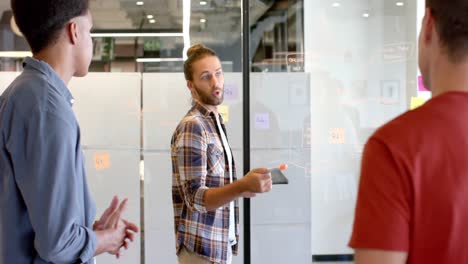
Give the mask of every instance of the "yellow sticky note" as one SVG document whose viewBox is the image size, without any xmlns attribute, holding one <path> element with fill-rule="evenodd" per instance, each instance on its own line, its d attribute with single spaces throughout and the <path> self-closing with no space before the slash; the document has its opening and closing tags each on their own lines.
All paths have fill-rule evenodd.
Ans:
<svg viewBox="0 0 468 264">
<path fill-rule="evenodd" d="M 94 159 L 95 169 L 98 170 L 103 170 L 109 168 L 111 165 L 110 161 L 110 157 L 108 153 L 97 153 L 94 155 Z"/>
<path fill-rule="evenodd" d="M 218 111 L 220 115 L 221 113 L 221 115 L 225 124 L 226 123 L 229 121 L 229 106 L 224 105 L 220 105 L 219 107 L 218 105 Z"/>
<path fill-rule="evenodd" d="M 424 104 L 427 100 L 427 99 L 419 97 L 412 97 L 411 100 L 410 109 L 412 110 Z"/>
</svg>

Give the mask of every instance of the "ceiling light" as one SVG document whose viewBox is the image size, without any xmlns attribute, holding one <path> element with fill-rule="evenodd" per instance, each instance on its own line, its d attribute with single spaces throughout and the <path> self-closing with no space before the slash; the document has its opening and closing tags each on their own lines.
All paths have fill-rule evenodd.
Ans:
<svg viewBox="0 0 468 264">
<path fill-rule="evenodd" d="M 154 24 L 152 23 L 156 23 L 156 20 L 155 19 L 151 19 L 150 18 L 149 23 Z"/>
<path fill-rule="evenodd" d="M 206 5 L 207 5 L 207 2 L 205 1 L 200 1 L 200 5 L 203 5 L 201 6 Z"/>
<path fill-rule="evenodd" d="M 183 59 L 186 60 L 187 58 L 187 52 L 191 45 L 190 35 L 190 31 L 191 13 L 192 13 L 191 8 L 191 0 L 182 0 L 182 8 L 183 10 L 182 15 L 183 13 L 182 28 L 183 36 L 184 46 L 182 54 Z"/>
<path fill-rule="evenodd" d="M 399 7 L 404 6 L 404 2 L 396 2 L 396 6 L 401 6 Z"/>
<path fill-rule="evenodd" d="M 331 5 L 334 7 L 340 7 L 340 3 L 336 2 L 335 2 Z"/>
<path fill-rule="evenodd" d="M 148 20 L 149 19 L 153 19 L 155 17 L 152 15 L 147 15 Z"/>
<path fill-rule="evenodd" d="M 369 18 L 370 14 L 368 13 L 363 13 L 362 17 L 363 16 L 365 18 Z"/>
<path fill-rule="evenodd" d="M 201 19 L 200 20 L 201 23 L 206 23 L 206 19 L 203 18 Z"/>
<path fill-rule="evenodd" d="M 182 58 L 137 58 L 136 61 L 139 62 L 173 62 L 184 61 L 184 59 Z"/>
<path fill-rule="evenodd" d="M 0 58 L 18 58 L 31 57 L 32 55 L 32 53 L 28 51 L 0 51 Z"/>
<path fill-rule="evenodd" d="M 144 5 L 144 2 L 142 1 L 138 1 L 137 0 L 136 5 L 140 6 Z"/>
<path fill-rule="evenodd" d="M 185 35 L 182 33 L 91 33 L 91 37 L 109 37 L 122 38 L 141 37 L 182 37 Z"/>
</svg>

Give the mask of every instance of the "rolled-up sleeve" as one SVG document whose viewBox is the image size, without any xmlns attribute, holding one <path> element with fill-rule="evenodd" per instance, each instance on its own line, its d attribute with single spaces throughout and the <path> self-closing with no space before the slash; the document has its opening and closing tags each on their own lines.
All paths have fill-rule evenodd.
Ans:
<svg viewBox="0 0 468 264">
<path fill-rule="evenodd" d="M 176 152 L 179 176 L 177 180 L 183 194 L 185 204 L 193 211 L 197 211 L 203 213 L 207 212 L 204 197 L 204 195 L 208 188 L 206 187 L 207 161 L 207 144 L 202 125 L 194 121 L 187 121 L 180 128 L 180 133 L 176 140 Z"/>
<path fill-rule="evenodd" d="M 25 134 L 26 141 L 21 145 L 25 148 L 17 152 L 18 156 L 13 159 L 22 164 L 15 165 L 17 185 L 22 194 L 35 235 L 34 245 L 40 257 L 46 261 L 54 263 L 66 263 L 89 262 L 93 257 L 96 246 L 96 238 L 93 230 L 85 225 L 85 210 L 81 193 L 83 189 L 83 175 L 77 175 L 77 166 L 82 166 L 77 158 L 79 147 L 77 126 L 71 121 L 66 120 L 53 113 L 42 111 L 31 117 L 21 132 Z"/>
</svg>

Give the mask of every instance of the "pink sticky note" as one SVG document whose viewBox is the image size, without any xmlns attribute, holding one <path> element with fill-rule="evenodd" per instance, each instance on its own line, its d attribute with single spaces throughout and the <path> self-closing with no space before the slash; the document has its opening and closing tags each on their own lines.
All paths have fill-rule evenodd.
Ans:
<svg viewBox="0 0 468 264">
<path fill-rule="evenodd" d="M 238 100 L 239 96 L 239 91 L 237 85 L 224 84 L 224 98 L 228 101 L 233 101 Z"/>
<path fill-rule="evenodd" d="M 265 130 L 270 128 L 270 122 L 269 113 L 255 113 L 255 128 L 261 130 Z"/>
<path fill-rule="evenodd" d="M 428 90 L 424 85 L 423 79 L 422 76 L 418 76 L 418 91 L 428 91 Z"/>
</svg>

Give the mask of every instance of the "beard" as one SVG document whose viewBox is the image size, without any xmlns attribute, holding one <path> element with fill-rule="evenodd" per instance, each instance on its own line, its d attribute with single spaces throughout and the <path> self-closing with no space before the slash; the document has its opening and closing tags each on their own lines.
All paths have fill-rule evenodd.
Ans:
<svg viewBox="0 0 468 264">
<path fill-rule="evenodd" d="M 221 96 L 219 97 L 216 96 L 212 94 L 212 91 L 207 91 L 203 90 L 198 87 L 194 85 L 194 88 L 197 94 L 198 94 L 198 98 L 201 103 L 206 105 L 217 106 L 223 103 L 224 97 L 224 89 L 221 89 L 220 87 L 221 92 Z"/>
</svg>

